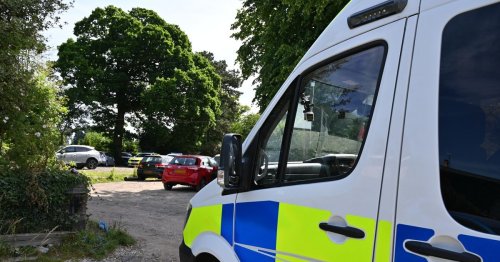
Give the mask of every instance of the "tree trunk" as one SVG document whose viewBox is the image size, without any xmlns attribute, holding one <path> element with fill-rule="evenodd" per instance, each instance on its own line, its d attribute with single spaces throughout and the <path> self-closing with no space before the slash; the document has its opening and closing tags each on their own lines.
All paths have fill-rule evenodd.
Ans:
<svg viewBox="0 0 500 262">
<path fill-rule="evenodd" d="M 116 117 L 113 138 L 113 153 L 115 160 L 115 164 L 122 165 L 127 163 L 122 163 L 121 155 L 123 138 L 124 133 L 125 113 L 124 107 L 119 104 L 118 103 L 117 110 L 117 115 Z"/>
</svg>

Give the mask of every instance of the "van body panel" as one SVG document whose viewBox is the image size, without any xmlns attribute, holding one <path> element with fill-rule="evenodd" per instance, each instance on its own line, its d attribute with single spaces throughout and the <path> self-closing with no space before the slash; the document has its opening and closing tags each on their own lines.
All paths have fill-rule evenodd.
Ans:
<svg viewBox="0 0 500 262">
<path fill-rule="evenodd" d="M 399 169 L 405 112 L 412 59 L 412 54 L 414 43 L 418 16 L 412 16 L 407 20 L 400 60 L 392 112 L 391 111 L 389 134 L 387 145 L 387 151 L 384 169 L 384 174 L 382 182 L 378 219 L 380 221 L 377 231 L 375 254 L 375 261 L 392 261 L 392 247 L 395 236 L 395 228 L 393 227 L 395 219 L 397 188 L 397 184 L 399 173 Z M 383 224 L 384 222 L 387 224 L 385 229 Z M 390 235 L 384 239 L 385 234 Z"/>
<path fill-rule="evenodd" d="M 309 71 L 318 64 L 323 64 L 337 57 L 341 58 L 343 53 L 350 52 L 371 43 L 379 43 L 386 46 L 386 55 L 373 114 L 361 155 L 352 173 L 343 179 L 337 180 L 269 188 L 238 193 L 235 209 L 235 228 L 234 235 L 236 252 L 242 261 L 252 261 L 256 260 L 302 258 L 325 261 L 330 261 L 336 258 L 343 261 L 356 256 L 356 261 L 372 261 L 380 191 L 390 122 L 387 116 L 391 115 L 403 36 L 405 31 L 406 23 L 404 18 L 338 44 L 312 57 L 300 65 L 296 71 L 299 75 Z M 337 220 L 343 220 L 349 225 L 363 230 L 366 235 L 362 240 L 350 239 L 323 231 L 317 226 L 323 222 L 333 222 Z M 388 236 L 391 237 L 390 225 L 385 227 Z M 354 196 L 352 192 L 364 192 Z M 300 213 L 309 215 L 300 218 Z M 384 251 L 390 254 L 390 247 Z M 251 140 L 250 135 L 246 143 Z"/>
<path fill-rule="evenodd" d="M 499 37 L 493 42 L 487 42 L 499 30 L 491 30 L 499 21 L 494 10 L 500 10 L 500 0 L 435 0 L 409 1 L 403 12 L 349 30 L 346 19 L 353 14 L 385 1 L 362 0 L 351 2 L 330 24 L 312 46 L 281 87 L 244 142 L 242 151 L 246 160 L 254 164 L 252 186 L 242 191 L 224 191 L 213 181 L 190 200 L 192 207 L 184 232 L 184 242 L 192 254 L 208 253 L 223 261 L 367 261 L 430 262 L 450 261 L 450 255 L 458 261 L 497 262 L 500 257 L 500 228 L 500 200 L 497 193 L 488 194 L 494 199 L 474 199 L 491 208 L 477 217 L 466 214 L 456 215 L 445 198 L 447 182 L 442 173 L 451 172 L 459 156 L 449 156 L 444 162 L 440 146 L 451 138 L 443 137 L 440 131 L 450 127 L 440 126 L 441 121 L 443 68 L 441 59 L 448 50 L 442 50 L 447 25 L 463 14 L 478 10 L 491 10 L 478 29 L 473 28 L 482 18 L 462 21 L 455 33 L 489 28 L 492 32 L 483 37 L 463 37 L 450 41 L 454 48 L 460 49 L 462 42 L 481 44 L 484 49 L 498 50 Z M 315 72 L 331 65 L 338 66 L 355 60 L 352 55 L 381 46 L 385 48 L 383 64 L 367 126 L 359 130 L 358 138 L 366 134 L 357 154 L 343 151 L 302 161 L 291 159 L 291 146 L 285 147 L 285 157 L 259 162 L 272 130 L 283 125 L 285 142 L 274 144 L 278 156 L 283 156 L 279 146 L 292 144 L 294 135 L 315 137 L 313 120 L 309 127 L 303 123 L 295 129 L 294 123 L 306 120 L 307 102 L 306 89 L 316 90 L 312 83 L 329 84 L 312 81 Z M 484 122 L 479 125 L 479 120 L 467 125 L 472 117 L 462 115 L 465 125 L 455 130 L 471 135 L 488 128 L 494 130 L 486 134 L 490 140 L 477 145 L 492 159 L 500 154 L 500 140 L 491 140 L 500 128 L 500 95 L 495 91 L 479 119 Z M 308 173 L 322 172 L 324 157 L 345 160 L 354 159 L 352 168 L 343 176 L 307 180 Z M 485 181 L 476 194 L 498 187 L 496 164 L 489 163 L 489 177 L 478 178 Z M 466 66 L 475 63 L 481 70 L 485 64 L 474 59 L 475 49 L 464 53 L 453 64 Z M 257 179 L 261 171 L 269 173 L 269 168 L 275 173 L 276 182 L 261 184 Z M 354 229 L 355 235 L 326 230 L 329 226 Z M 328 136 L 335 130 L 321 121 L 322 134 Z M 487 84 L 495 83 L 480 78 L 477 85 L 478 93 Z M 472 142 L 464 139 L 451 144 L 453 149 Z M 463 88 L 465 79 L 447 86 Z M 355 110 L 346 109 L 347 114 L 362 114 L 359 107 Z M 314 113 L 312 119 L 324 119 L 317 111 L 308 111 Z M 337 144 L 323 140 L 322 148 Z M 487 71 L 493 76 L 496 67 L 490 66 Z M 458 199 L 466 206 L 471 205 L 467 199 Z M 288 182 L 297 174 L 302 176 L 296 181 Z M 354 94 L 364 88 L 360 87 L 349 91 Z M 470 158 L 477 158 L 477 152 L 470 152 Z M 340 106 L 331 101 L 331 109 Z M 284 103 L 287 99 L 299 106 Z M 337 96 L 337 100 L 352 103 Z M 337 123 L 332 117 L 325 120 Z M 496 58 L 499 51 L 489 56 Z M 339 112 L 339 119 L 346 117 Z M 288 117 L 288 111 L 296 115 Z M 453 173 L 460 177 L 464 173 Z"/>
<path fill-rule="evenodd" d="M 446 192 L 441 191 L 444 184 L 440 173 L 444 163 L 440 163 L 439 148 L 440 144 L 439 131 L 439 115 L 440 79 L 443 38 L 445 28 L 454 18 L 493 4 L 499 1 L 456 1 L 439 5 L 420 14 L 417 30 L 404 128 L 397 205 L 395 256 L 396 261 L 426 261 L 424 257 L 409 251 L 404 244 L 409 241 L 418 241 L 458 252 L 467 252 L 482 258 L 482 261 L 499 261 L 500 235 L 496 235 L 483 233 L 460 224 L 456 218 L 452 217 L 443 200 L 443 196 Z M 463 216 L 468 222 L 477 227 L 488 227 L 481 221 L 471 217 Z M 464 130 L 482 128 L 484 126 L 464 126 Z M 481 63 L 470 58 L 469 63 Z M 470 119 L 463 117 L 464 124 Z M 457 145 L 467 141 L 456 141 Z M 471 25 L 478 21 L 470 20 Z M 455 158 L 450 156 L 452 164 Z M 462 201 L 463 205 L 467 205 L 467 201 Z M 470 50 L 469 55 L 476 50 Z"/>
</svg>

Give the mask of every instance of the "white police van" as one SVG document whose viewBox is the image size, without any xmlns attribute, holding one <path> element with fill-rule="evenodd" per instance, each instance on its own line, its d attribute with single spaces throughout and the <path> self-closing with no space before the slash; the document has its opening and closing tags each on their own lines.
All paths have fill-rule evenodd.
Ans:
<svg viewBox="0 0 500 262">
<path fill-rule="evenodd" d="M 350 3 L 333 21 L 312 46 L 287 79 L 245 141 L 241 143 L 239 136 L 230 134 L 224 137 L 218 183 L 210 184 L 191 200 L 180 250 L 181 261 L 386 261 L 409 262 L 427 261 L 500 262 L 500 2 L 491 0 L 358 0 Z"/>
</svg>

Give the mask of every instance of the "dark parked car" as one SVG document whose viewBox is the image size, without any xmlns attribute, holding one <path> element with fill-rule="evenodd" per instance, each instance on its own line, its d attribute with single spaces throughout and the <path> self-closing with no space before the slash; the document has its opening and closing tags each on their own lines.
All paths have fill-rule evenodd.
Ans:
<svg viewBox="0 0 500 262">
<path fill-rule="evenodd" d="M 121 165 L 127 166 L 128 164 L 129 159 L 133 156 L 131 153 L 127 152 L 121 152 Z"/>
<path fill-rule="evenodd" d="M 110 166 L 115 166 L 115 160 L 111 153 L 105 152 L 100 151 L 102 161 L 103 159 L 104 161 L 99 165 Z"/>
<path fill-rule="evenodd" d="M 138 180 L 142 181 L 149 177 L 161 178 L 163 173 L 164 169 L 173 158 L 173 156 L 167 155 L 152 155 L 143 157 L 138 166 L 137 171 Z"/>
</svg>

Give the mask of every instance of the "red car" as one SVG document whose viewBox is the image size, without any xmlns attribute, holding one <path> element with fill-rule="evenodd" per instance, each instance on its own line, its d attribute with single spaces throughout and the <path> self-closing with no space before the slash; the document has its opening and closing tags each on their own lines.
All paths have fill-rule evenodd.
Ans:
<svg viewBox="0 0 500 262">
<path fill-rule="evenodd" d="M 206 156 L 182 155 L 173 158 L 163 171 L 162 180 L 165 190 L 171 190 L 174 185 L 179 184 L 193 186 L 198 191 L 216 177 L 218 167 L 217 163 L 213 158 Z"/>
</svg>

